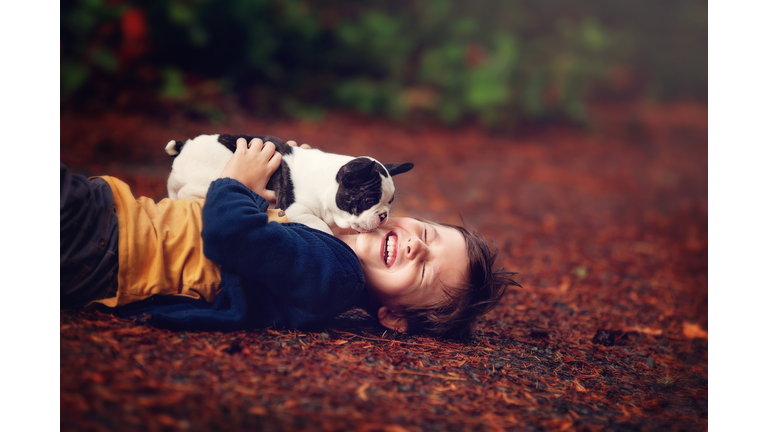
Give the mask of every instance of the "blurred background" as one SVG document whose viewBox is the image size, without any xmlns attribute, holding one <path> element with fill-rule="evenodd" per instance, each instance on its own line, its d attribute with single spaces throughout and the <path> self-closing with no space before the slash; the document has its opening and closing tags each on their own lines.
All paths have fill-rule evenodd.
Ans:
<svg viewBox="0 0 768 432">
<path fill-rule="evenodd" d="M 707 430 L 708 316 L 708 4 L 702 0 L 361 1 L 259 0 L 70 0 L 60 2 L 61 92 L 60 97 L 61 161 L 78 174 L 116 176 L 130 185 L 135 195 L 162 200 L 173 160 L 163 151 L 168 141 L 210 133 L 268 134 L 336 153 L 371 156 L 385 163 L 414 162 L 414 170 L 397 178 L 393 213 L 465 225 L 482 233 L 499 252 L 498 264 L 517 272 L 522 289 L 510 289 L 498 308 L 481 320 L 476 343 L 513 350 L 472 364 L 479 378 L 447 362 L 433 370 L 466 378 L 457 385 L 470 392 L 448 392 L 434 382 L 395 388 L 375 370 L 428 371 L 394 361 L 379 349 L 360 357 L 349 345 L 332 346 L 357 365 L 376 364 L 372 370 L 352 369 L 350 381 L 333 372 L 317 395 L 296 391 L 314 384 L 313 375 L 285 375 L 320 360 L 302 351 L 282 358 L 290 368 L 248 361 L 259 387 L 250 399 L 226 389 L 244 382 L 212 361 L 204 364 L 211 376 L 183 373 L 183 382 L 195 383 L 182 399 L 206 402 L 156 408 L 134 401 L 147 381 L 164 393 L 177 384 L 162 371 L 179 367 L 147 344 L 112 355 L 99 339 L 71 335 L 118 319 L 107 315 L 62 314 L 61 419 L 72 430 L 113 429 L 112 424 L 170 425 L 180 418 L 195 430 L 215 429 L 237 412 L 244 423 L 263 413 L 286 415 L 312 426 L 347 419 L 383 424 L 399 411 L 399 424 L 429 430 L 452 430 L 463 424 L 474 430 L 500 430 L 526 424 L 549 430 Z M 116 358 L 133 358 L 152 358 L 153 382 L 112 365 Z M 363 379 L 387 390 L 366 400 L 353 398 Z M 247 332 L 258 337 L 288 337 L 288 330 Z M 351 327 L 370 341 L 379 341 L 381 334 Z M 123 378 L 104 382 L 96 368 Z M 498 427 L 482 429 L 483 418 L 495 418 Z M 443 406 L 457 407 L 457 414 L 446 414 Z M 172 337 L 154 330 L 159 339 Z"/>
<path fill-rule="evenodd" d="M 432 120 L 446 125 L 475 120 L 489 127 L 516 127 L 522 122 L 554 120 L 581 123 L 590 121 L 590 103 L 604 100 L 707 101 L 707 2 L 699 0 L 620 2 L 609 0 L 576 1 L 556 0 L 459 1 L 441 0 L 407 1 L 215 0 L 70 0 L 61 2 L 61 98 L 63 110 L 77 107 L 151 109 L 153 99 L 182 102 L 188 113 L 224 122 L 227 114 L 216 102 L 216 96 L 229 95 L 252 116 L 281 115 L 319 120 L 330 110 L 346 110 L 404 121 Z"/>
</svg>

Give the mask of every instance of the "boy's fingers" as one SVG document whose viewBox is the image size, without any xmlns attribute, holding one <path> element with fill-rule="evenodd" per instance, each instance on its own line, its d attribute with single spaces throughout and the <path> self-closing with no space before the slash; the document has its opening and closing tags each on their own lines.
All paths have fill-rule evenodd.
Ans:
<svg viewBox="0 0 768 432">
<path fill-rule="evenodd" d="M 263 144 L 262 140 L 258 138 L 254 138 L 250 143 L 248 147 L 249 148 L 250 148 L 255 145 L 257 147 L 255 148 L 261 150 L 261 147 Z"/>
<path fill-rule="evenodd" d="M 299 146 L 296 141 L 292 140 L 285 142 L 290 146 L 295 147 L 299 147 L 305 149 L 311 149 L 311 147 L 307 144 L 306 143 L 302 144 Z"/>
<path fill-rule="evenodd" d="M 267 165 L 268 168 L 271 172 L 272 175 L 277 169 L 280 165 L 282 160 L 282 156 L 279 152 L 275 152 L 275 153 L 268 162 Z"/>
<path fill-rule="evenodd" d="M 276 146 L 271 142 L 266 142 L 262 148 L 261 150 L 263 155 L 268 158 L 271 158 L 276 152 Z"/>
<path fill-rule="evenodd" d="M 271 203 L 275 203 L 276 201 L 276 196 L 275 192 L 271 190 L 266 189 L 262 192 L 261 196 L 266 200 Z"/>
<path fill-rule="evenodd" d="M 238 151 L 242 151 L 246 149 L 247 149 L 247 143 L 245 139 L 243 138 L 239 138 L 236 142 L 236 152 Z"/>
</svg>

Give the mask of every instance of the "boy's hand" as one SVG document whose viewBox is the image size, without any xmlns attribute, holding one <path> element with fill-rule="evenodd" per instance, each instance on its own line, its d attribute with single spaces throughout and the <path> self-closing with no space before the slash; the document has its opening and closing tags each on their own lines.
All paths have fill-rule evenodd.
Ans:
<svg viewBox="0 0 768 432">
<path fill-rule="evenodd" d="M 293 140 L 290 140 L 286 142 L 289 146 L 297 147 L 298 146 L 297 142 Z M 304 143 L 305 144 L 301 144 L 300 148 L 307 149 L 311 149 L 311 148 L 308 144 Z"/>
<path fill-rule="evenodd" d="M 269 142 L 265 144 L 259 138 L 254 138 L 248 146 L 244 138 L 239 138 L 236 143 L 236 150 L 220 174 L 220 178 L 232 178 L 239 181 L 254 192 L 273 204 L 277 201 L 274 191 L 265 188 L 270 178 L 281 164 L 282 158 L 281 154 L 277 152 L 273 143 Z"/>
</svg>

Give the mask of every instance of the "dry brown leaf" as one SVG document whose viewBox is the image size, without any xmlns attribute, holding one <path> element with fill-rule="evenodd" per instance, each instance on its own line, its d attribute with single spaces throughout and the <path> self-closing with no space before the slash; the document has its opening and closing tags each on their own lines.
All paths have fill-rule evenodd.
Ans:
<svg viewBox="0 0 768 432">
<path fill-rule="evenodd" d="M 180 422 L 176 419 L 171 416 L 164 414 L 158 414 L 155 418 L 158 422 L 164 426 L 170 427 L 173 428 L 180 428 Z"/>
<path fill-rule="evenodd" d="M 262 415 L 262 416 L 267 414 L 267 410 L 263 407 L 252 407 L 247 411 L 250 413 L 256 415 Z"/>
<path fill-rule="evenodd" d="M 368 399 L 367 395 L 365 394 L 365 390 L 371 385 L 368 383 L 364 383 L 357 389 L 356 393 L 362 400 L 367 401 Z"/>
<path fill-rule="evenodd" d="M 387 425 L 385 426 L 384 427 L 384 431 L 387 432 L 408 432 L 408 430 L 398 425 Z"/>
<path fill-rule="evenodd" d="M 683 325 L 683 332 L 684 336 L 691 339 L 696 338 L 703 338 L 708 339 L 708 331 L 704 330 L 696 323 L 692 323 L 684 322 Z"/>
<path fill-rule="evenodd" d="M 576 391 L 581 392 L 586 392 L 587 390 L 577 381 L 579 380 L 574 379 L 573 383 L 576 390 Z"/>
<path fill-rule="evenodd" d="M 237 385 L 232 388 L 237 392 L 253 396 L 257 396 L 260 394 L 259 393 L 252 389 L 243 386 Z"/>
<path fill-rule="evenodd" d="M 630 332 L 628 331 L 633 331 L 654 336 L 657 336 L 662 334 L 662 330 L 660 329 L 655 329 L 648 327 L 630 327 L 625 329 L 625 331 Z"/>
</svg>

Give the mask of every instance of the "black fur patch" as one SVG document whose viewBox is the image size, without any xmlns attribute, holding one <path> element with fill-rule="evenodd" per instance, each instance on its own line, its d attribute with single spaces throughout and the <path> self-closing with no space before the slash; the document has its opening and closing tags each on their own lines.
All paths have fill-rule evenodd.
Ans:
<svg viewBox="0 0 768 432">
<path fill-rule="evenodd" d="M 336 196 L 336 204 L 338 208 L 354 215 L 358 215 L 380 202 L 382 196 L 381 191 L 381 185 L 382 179 L 380 175 L 388 176 L 387 172 L 379 163 L 367 158 L 356 158 L 341 167 L 336 177 L 339 187 Z"/>
<path fill-rule="evenodd" d="M 271 177 L 266 188 L 274 191 L 277 199 L 276 208 L 285 209 L 295 202 L 294 189 L 289 168 L 286 162 L 282 161 L 280 166 Z M 224 146 L 234 153 L 236 149 L 236 143 L 239 138 L 244 138 L 249 144 L 253 138 L 258 138 L 265 142 L 272 142 L 276 147 L 276 151 L 283 155 L 291 154 L 294 149 L 282 140 L 273 136 L 265 135 L 259 135 L 253 136 L 241 134 L 220 134 L 218 140 Z"/>
<path fill-rule="evenodd" d="M 218 140 L 223 145 L 233 152 L 236 150 L 236 143 L 239 138 L 244 138 L 249 145 L 252 139 L 258 138 L 265 142 L 271 142 L 276 145 L 276 150 L 283 155 L 292 154 L 293 148 L 277 137 L 266 135 L 257 135 L 253 136 L 242 134 L 220 134 Z"/>
<path fill-rule="evenodd" d="M 174 149 L 177 153 L 173 155 L 170 155 L 175 158 L 181 151 L 183 147 L 189 139 L 185 139 L 183 140 L 174 140 Z"/>
<path fill-rule="evenodd" d="M 410 171 L 414 166 L 414 164 L 409 162 L 399 164 L 384 164 L 390 175 L 394 176 L 400 174 Z"/>
</svg>

